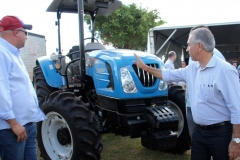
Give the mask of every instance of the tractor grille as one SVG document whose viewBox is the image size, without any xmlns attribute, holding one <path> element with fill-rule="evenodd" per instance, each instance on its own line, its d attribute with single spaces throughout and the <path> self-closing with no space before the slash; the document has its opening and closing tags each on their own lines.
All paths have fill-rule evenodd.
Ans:
<svg viewBox="0 0 240 160">
<path fill-rule="evenodd" d="M 133 68 L 136 74 L 144 87 L 148 87 L 153 86 L 156 80 L 156 78 L 152 75 L 145 71 L 139 68 L 134 64 L 133 63 Z M 145 64 L 148 65 L 150 67 L 154 68 L 158 68 L 158 64 Z"/>
</svg>

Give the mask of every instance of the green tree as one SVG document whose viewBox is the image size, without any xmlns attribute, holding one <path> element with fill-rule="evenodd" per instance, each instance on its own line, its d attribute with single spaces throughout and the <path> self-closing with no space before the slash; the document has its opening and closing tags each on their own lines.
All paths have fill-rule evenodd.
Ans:
<svg viewBox="0 0 240 160">
<path fill-rule="evenodd" d="M 95 36 L 103 41 L 103 43 L 111 43 L 115 48 L 122 49 L 132 49 L 145 51 L 147 47 L 147 34 L 149 29 L 162 24 L 166 23 L 160 18 L 158 10 L 147 11 L 149 10 L 139 7 L 135 4 L 125 5 L 123 4 L 121 8 L 117 10 L 107 17 L 103 16 L 97 16 L 95 22 Z M 90 25 L 90 16 L 85 16 L 85 20 L 88 25 Z"/>
</svg>

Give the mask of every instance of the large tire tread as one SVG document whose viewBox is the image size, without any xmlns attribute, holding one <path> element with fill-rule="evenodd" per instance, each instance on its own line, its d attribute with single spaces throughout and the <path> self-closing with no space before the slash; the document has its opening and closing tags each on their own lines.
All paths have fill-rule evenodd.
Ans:
<svg viewBox="0 0 240 160">
<path fill-rule="evenodd" d="M 39 105 L 41 107 L 45 99 L 45 97 L 55 91 L 56 89 L 51 87 L 51 86 L 48 85 L 42 71 L 41 67 L 38 64 L 33 70 L 33 75 L 34 85 L 38 99 Z"/>
<path fill-rule="evenodd" d="M 43 112 L 46 114 L 53 111 L 61 115 L 66 121 L 70 129 L 72 136 L 73 147 L 73 151 L 71 160 L 99 160 L 103 148 L 101 143 L 101 134 L 98 132 L 99 122 L 94 112 L 93 112 L 85 106 L 84 106 L 82 101 L 76 97 L 74 93 L 66 92 L 61 92 L 57 91 L 46 97 L 42 107 Z M 42 140 L 43 137 L 40 135 L 37 136 L 39 148 L 41 152 L 41 156 L 45 159 L 50 159 L 44 147 Z M 42 123 L 38 123 L 38 133 L 41 133 L 41 127 Z"/>
</svg>

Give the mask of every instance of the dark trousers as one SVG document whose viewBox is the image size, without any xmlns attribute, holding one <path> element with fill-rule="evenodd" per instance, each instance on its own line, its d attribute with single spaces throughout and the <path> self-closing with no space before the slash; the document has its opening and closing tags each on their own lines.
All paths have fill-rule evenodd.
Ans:
<svg viewBox="0 0 240 160">
<path fill-rule="evenodd" d="M 230 123 L 225 125 L 218 128 L 212 129 L 205 129 L 197 125 L 194 129 L 192 137 L 192 139 L 191 160 L 209 160 L 212 155 L 213 160 L 229 160 L 228 151 L 229 144 L 231 140 L 232 134 L 232 124 L 230 124 Z"/>
</svg>

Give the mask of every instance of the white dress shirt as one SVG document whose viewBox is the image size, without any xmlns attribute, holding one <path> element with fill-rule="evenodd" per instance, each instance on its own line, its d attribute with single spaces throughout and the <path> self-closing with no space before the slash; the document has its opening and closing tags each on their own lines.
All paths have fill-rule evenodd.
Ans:
<svg viewBox="0 0 240 160">
<path fill-rule="evenodd" d="M 23 125 L 30 122 L 38 122 L 46 119 L 46 117 L 39 107 L 37 97 L 31 81 L 30 81 L 28 73 L 19 55 L 21 51 L 15 47 L 5 40 L 0 37 L 0 129 L 6 129 L 10 127 L 6 120 L 13 119 L 15 118 L 17 122 Z"/>
<path fill-rule="evenodd" d="M 213 54 L 223 60 L 227 60 L 225 58 L 220 51 L 215 48 L 214 47 Z M 186 107 L 191 107 L 189 100 L 189 94 L 187 90 L 186 92 Z M 193 61 L 190 56 L 189 59 L 188 64 L 191 64 Z"/>
<path fill-rule="evenodd" d="M 165 63 L 165 68 L 168 69 L 175 69 L 174 64 L 174 62 L 172 60 L 168 59 Z"/>
<path fill-rule="evenodd" d="M 187 67 L 174 70 L 162 70 L 162 77 L 164 81 L 186 81 L 188 88 L 189 96 L 194 122 L 198 124 L 205 125 L 209 125 L 225 121 L 231 120 L 231 124 L 240 124 L 240 109 L 239 105 L 240 99 L 240 84 L 238 78 L 238 74 L 236 70 L 230 64 L 223 60 L 213 55 L 205 68 L 201 68 L 199 62 L 193 62 L 189 65 Z"/>
</svg>

